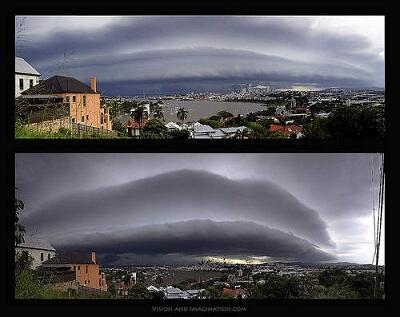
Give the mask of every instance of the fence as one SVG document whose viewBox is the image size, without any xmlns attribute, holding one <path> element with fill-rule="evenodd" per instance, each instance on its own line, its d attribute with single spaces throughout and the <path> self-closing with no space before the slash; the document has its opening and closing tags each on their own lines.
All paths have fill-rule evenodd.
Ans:
<svg viewBox="0 0 400 317">
<path fill-rule="evenodd" d="M 25 126 L 39 132 L 45 132 L 56 133 L 60 131 L 60 129 L 68 129 L 74 137 L 78 136 L 80 138 L 117 138 L 121 135 L 117 131 L 113 131 L 101 128 L 88 126 L 81 123 L 74 123 L 69 115 L 69 103 L 58 103 L 45 101 L 43 104 L 31 104 L 25 100 L 18 100 L 15 105 L 16 107 L 16 119 L 20 120 Z"/>
<path fill-rule="evenodd" d="M 72 123 L 71 121 L 70 127 L 70 131 L 71 129 L 72 133 L 80 136 L 84 138 L 85 137 L 93 137 L 112 138 L 118 138 L 119 136 L 118 132 L 100 128 L 93 127 L 81 124 L 82 123 Z"/>
</svg>

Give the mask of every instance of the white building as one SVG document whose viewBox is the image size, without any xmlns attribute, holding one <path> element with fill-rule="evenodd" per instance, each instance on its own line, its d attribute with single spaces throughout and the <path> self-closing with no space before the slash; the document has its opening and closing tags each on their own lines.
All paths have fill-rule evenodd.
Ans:
<svg viewBox="0 0 400 317">
<path fill-rule="evenodd" d="M 199 123 L 196 122 L 193 126 L 193 130 L 190 136 L 194 139 L 219 139 L 234 138 L 238 131 L 242 132 L 246 129 L 250 131 L 251 130 L 245 127 L 246 126 L 235 127 L 223 128 L 219 128 L 215 129 L 208 125 L 203 125 Z"/>
<path fill-rule="evenodd" d="M 15 97 L 19 97 L 22 91 L 26 90 L 38 84 L 39 84 L 40 73 L 22 58 L 18 57 L 15 57 Z"/>
<path fill-rule="evenodd" d="M 148 118 L 150 118 L 150 104 L 146 103 L 147 104 L 140 104 L 141 107 L 143 107 L 143 113 L 146 113 Z M 134 107 L 133 109 L 132 107 L 130 111 L 131 117 L 135 111 L 136 111 L 137 107 Z"/>
<path fill-rule="evenodd" d="M 173 129 L 180 130 L 181 130 L 181 126 L 180 126 L 174 122 L 170 121 L 172 122 L 167 122 L 169 123 L 165 124 L 165 128 L 166 127 L 170 130 L 175 130 Z"/>
<path fill-rule="evenodd" d="M 25 242 L 22 243 L 15 247 L 15 251 L 16 255 L 23 251 L 27 251 L 29 255 L 33 258 L 32 269 L 35 269 L 44 262 L 52 258 L 56 255 L 56 250 L 47 240 L 27 235 L 24 238 Z"/>
</svg>

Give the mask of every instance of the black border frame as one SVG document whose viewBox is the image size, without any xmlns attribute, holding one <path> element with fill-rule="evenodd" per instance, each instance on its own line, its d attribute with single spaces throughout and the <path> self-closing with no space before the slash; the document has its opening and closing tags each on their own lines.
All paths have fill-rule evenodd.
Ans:
<svg viewBox="0 0 400 317">
<path fill-rule="evenodd" d="M 7 210 L 13 210 L 13 189 L 11 185 L 15 183 L 14 153 L 73 152 L 150 152 L 165 152 L 174 153 L 185 152 L 232 153 L 239 152 L 322 153 L 385 153 L 386 186 L 385 197 L 387 210 L 392 203 L 390 193 L 390 167 L 392 163 L 391 138 L 391 123 L 394 110 L 386 106 L 386 139 L 378 141 L 367 140 L 363 142 L 352 140 L 334 142 L 283 140 L 242 141 L 238 140 L 215 140 L 211 142 L 204 140 L 181 141 L 145 140 L 100 140 L 96 139 L 66 140 L 23 140 L 14 138 L 14 112 L 12 107 L 4 107 L 6 112 L 3 118 L 1 141 L 7 155 L 1 157 L 4 161 L 7 189 Z M 85 14 L 140 15 L 154 14 L 167 15 L 171 14 L 244 15 L 376 15 L 385 15 L 385 55 L 389 54 L 387 43 L 388 25 L 392 18 L 383 4 L 370 4 L 363 2 L 361 7 L 348 1 L 338 1 L 324 5 L 319 1 L 305 1 L 293 5 L 271 4 L 267 3 L 251 5 L 250 3 L 234 4 L 230 1 L 222 0 L 207 7 L 207 1 L 177 5 L 170 2 L 155 5 L 139 4 L 116 6 L 116 4 L 96 4 L 82 3 L 78 4 L 53 3 L 49 4 L 25 3 L 21 0 L 9 11 L 3 20 L 7 43 L 14 43 L 14 15 L 24 14 L 65 15 Z M 391 279 L 386 279 L 386 299 L 381 301 L 369 300 L 249 300 L 240 301 L 223 300 L 181 301 L 177 300 L 157 301 L 95 300 L 78 300 L 74 301 L 60 300 L 16 300 L 14 296 L 14 286 L 13 261 L 14 247 L 9 247 L 7 251 L 7 302 L 9 307 L 30 309 L 35 308 L 54 308 L 67 307 L 82 309 L 95 304 L 99 311 L 109 312 L 117 307 L 124 308 L 134 314 L 152 313 L 151 306 L 155 305 L 179 307 L 184 306 L 247 306 L 247 313 L 300 311 L 310 308 L 320 311 L 329 307 L 333 311 L 340 309 L 361 309 L 371 311 L 375 308 L 389 307 L 393 301 Z M 7 73 L 14 72 L 14 45 L 6 45 L 6 51 L 3 60 L 7 61 Z M 385 66 L 385 104 L 392 104 L 390 93 L 393 83 L 388 81 L 389 64 L 386 57 Z M 2 231 L 3 238 L 12 246 L 13 237 L 12 226 L 8 225 L 8 231 Z M 5 85 L 6 91 L 14 91 L 14 78 L 9 77 Z M 391 263 L 386 261 L 385 270 L 391 276 L 394 272 Z M 388 246 L 392 245 L 388 238 L 390 230 L 386 230 L 386 260 L 388 255 Z M 392 217 L 385 213 L 387 229 L 393 222 Z M 13 103 L 14 96 L 8 93 L 5 105 Z M 7 224 L 12 224 L 13 213 L 7 213 Z M 158 313 L 162 315 L 168 315 L 168 313 Z"/>
</svg>

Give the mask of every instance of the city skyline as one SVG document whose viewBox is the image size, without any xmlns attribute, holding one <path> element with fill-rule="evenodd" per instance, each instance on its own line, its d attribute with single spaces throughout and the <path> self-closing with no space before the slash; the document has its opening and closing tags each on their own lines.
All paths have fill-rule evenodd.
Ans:
<svg viewBox="0 0 400 317">
<path fill-rule="evenodd" d="M 16 16 L 16 25 L 16 55 L 24 58 L 33 64 L 45 78 L 57 74 L 70 75 L 86 82 L 89 76 L 97 76 L 99 89 L 106 95 L 133 95 L 175 93 L 198 91 L 226 91 L 239 84 L 254 83 L 265 83 L 278 87 L 301 87 L 305 88 L 344 87 L 353 88 L 384 87 L 384 16 L 376 16 L 121 16 L 93 16 L 89 17 L 71 16 Z"/>
<path fill-rule="evenodd" d="M 16 154 L 16 178 L 17 194 L 24 202 L 26 207 L 21 217 L 29 232 L 43 236 L 62 249 L 89 250 L 93 247 L 107 263 L 172 263 L 192 263 L 202 258 L 218 258 L 236 259 L 253 263 L 264 261 L 291 260 L 316 262 L 323 261 L 342 261 L 371 264 L 374 249 L 373 232 L 372 197 L 377 193 L 377 183 L 371 184 L 371 163 L 378 174 L 379 154 L 196 154 L 183 153 L 121 154 L 65 154 Z M 384 265 L 384 233 L 383 229 L 381 261 Z"/>
</svg>

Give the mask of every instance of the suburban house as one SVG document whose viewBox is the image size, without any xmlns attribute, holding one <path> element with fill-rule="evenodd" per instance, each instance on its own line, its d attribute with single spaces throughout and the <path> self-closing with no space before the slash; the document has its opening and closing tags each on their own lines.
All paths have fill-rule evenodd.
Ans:
<svg viewBox="0 0 400 317">
<path fill-rule="evenodd" d="M 276 124 L 272 124 L 269 129 L 270 132 L 280 132 L 287 138 L 292 136 L 293 135 L 298 139 L 303 137 L 304 136 L 302 132 L 303 132 L 303 128 L 300 126 L 293 124 L 285 125 L 287 126 Z"/>
<path fill-rule="evenodd" d="M 19 97 L 22 92 L 38 84 L 39 84 L 39 79 L 41 74 L 31 65 L 22 58 L 18 57 L 15 57 L 15 97 Z"/>
<path fill-rule="evenodd" d="M 100 108 L 100 92 L 97 91 L 97 87 L 96 77 L 90 78 L 90 86 L 87 85 L 72 77 L 58 76 L 54 76 L 46 80 L 42 81 L 37 85 L 23 92 L 20 98 L 30 105 L 34 105 L 45 100 L 52 100 L 57 103 L 61 103 L 69 105 L 69 115 L 73 123 L 78 123 L 95 128 L 112 130 L 112 125 L 108 109 Z"/>
<path fill-rule="evenodd" d="M 67 252 L 67 253 L 57 255 L 44 262 L 40 267 L 41 270 L 46 273 L 56 275 L 60 273 L 64 274 L 71 275 L 73 279 L 79 283 L 79 285 L 103 291 L 107 291 L 107 286 L 105 274 L 100 272 L 99 265 L 96 261 L 96 253 L 91 251 L 91 255 Z"/>
<path fill-rule="evenodd" d="M 140 125 L 139 122 L 133 118 L 129 118 L 123 125 L 123 126 L 126 130 L 127 133 L 129 137 L 139 137 L 141 129 L 148 123 L 148 119 L 144 117 Z"/>
<path fill-rule="evenodd" d="M 235 298 L 246 298 L 246 293 L 244 289 L 238 288 L 235 287 L 234 289 L 228 288 L 223 288 L 223 295 L 229 296 Z"/>
<path fill-rule="evenodd" d="M 238 131 L 242 132 L 246 129 L 250 131 L 251 130 L 245 127 L 246 126 L 235 127 L 223 128 L 219 128 L 215 129 L 208 125 L 204 125 L 199 123 L 200 122 L 196 122 L 193 126 L 193 130 L 191 134 L 191 137 L 195 139 L 222 139 L 233 138 L 237 135 Z"/>
<path fill-rule="evenodd" d="M 24 236 L 24 242 L 19 244 L 15 247 L 15 252 L 16 256 L 24 251 L 28 252 L 28 254 L 32 257 L 33 261 L 31 267 L 33 269 L 35 269 L 43 263 L 43 262 L 52 258 L 56 255 L 56 250 L 47 240 L 29 235 Z"/>
</svg>

